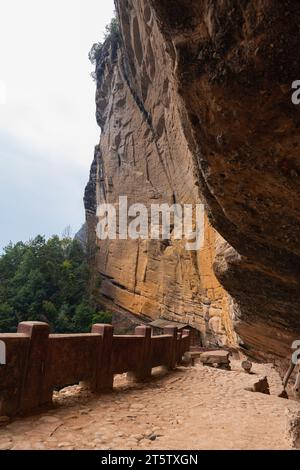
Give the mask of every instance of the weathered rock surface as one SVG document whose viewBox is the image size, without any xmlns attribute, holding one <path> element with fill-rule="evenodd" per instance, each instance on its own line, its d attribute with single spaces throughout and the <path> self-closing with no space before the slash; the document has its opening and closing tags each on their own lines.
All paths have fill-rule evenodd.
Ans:
<svg viewBox="0 0 300 470">
<path fill-rule="evenodd" d="M 100 144 L 95 148 L 95 156 L 85 196 L 89 242 L 93 245 L 97 243 L 96 266 L 103 279 L 101 291 L 102 299 L 111 308 L 111 300 L 117 306 L 136 314 L 142 314 L 154 318 L 162 316 L 167 319 L 189 323 L 202 331 L 203 338 L 215 345 L 233 344 L 235 340 L 232 328 L 231 301 L 215 277 L 212 266 L 215 255 L 215 243 L 216 233 L 205 218 L 205 244 L 201 251 L 186 251 L 185 241 L 177 240 L 164 241 L 156 240 L 108 240 L 99 242 L 95 240 L 96 210 L 98 204 L 106 202 L 118 205 L 119 196 L 128 196 L 128 206 L 134 203 L 143 203 L 149 208 L 152 203 L 167 203 L 196 204 L 202 201 L 192 154 L 185 135 L 188 118 L 180 103 L 175 79 L 172 74 L 173 60 L 166 50 L 167 46 L 159 29 L 150 5 L 134 2 L 118 2 L 123 43 L 106 43 L 96 69 L 97 81 L 96 103 L 97 107 L 97 119 L 102 131 Z"/>
<path fill-rule="evenodd" d="M 287 409 L 286 412 L 286 431 L 285 433 L 287 441 L 292 447 L 296 449 L 300 449 L 300 414 L 299 410 L 293 410 Z"/>
<path fill-rule="evenodd" d="M 299 304 L 300 289 L 299 236 L 299 110 L 291 102 L 291 84 L 298 76 L 297 58 L 300 39 L 299 34 L 300 10 L 294 1 L 277 2 L 270 0 L 239 2 L 228 0 L 219 2 L 184 0 L 173 2 L 154 0 L 150 2 L 155 11 L 166 41 L 173 48 L 174 68 L 179 92 L 184 102 L 193 131 L 191 147 L 196 158 L 201 191 L 206 201 L 211 222 L 228 243 L 220 243 L 215 263 L 215 270 L 220 281 L 236 300 L 237 332 L 256 355 L 283 356 L 288 355 L 292 339 L 299 336 L 300 327 Z"/>
<path fill-rule="evenodd" d="M 118 195 L 127 193 L 131 202 L 190 202 L 205 201 L 210 224 L 222 235 L 216 235 L 207 220 L 204 249 L 198 253 L 187 253 L 178 242 L 172 242 L 167 246 L 158 242 L 114 242 L 100 244 L 96 265 L 107 280 L 103 285 L 103 294 L 128 310 L 156 316 L 162 315 L 198 325 L 204 332 L 209 324 L 221 342 L 232 341 L 231 318 L 234 311 L 236 329 L 244 344 L 254 355 L 266 358 L 283 358 L 289 355 L 291 342 L 300 335 L 300 228 L 299 191 L 300 159 L 299 110 L 291 102 L 291 83 L 299 77 L 298 65 L 300 10 L 295 1 L 253 0 L 238 2 L 231 0 L 212 2 L 208 0 L 118 0 L 116 4 L 120 19 L 123 43 L 119 50 L 108 48 L 97 68 L 97 119 L 102 128 L 101 142 L 97 150 L 86 200 L 89 225 L 95 224 L 95 204 L 101 200 L 116 201 Z M 215 279 L 212 269 L 213 262 L 217 277 L 234 300 L 234 305 Z"/>
</svg>

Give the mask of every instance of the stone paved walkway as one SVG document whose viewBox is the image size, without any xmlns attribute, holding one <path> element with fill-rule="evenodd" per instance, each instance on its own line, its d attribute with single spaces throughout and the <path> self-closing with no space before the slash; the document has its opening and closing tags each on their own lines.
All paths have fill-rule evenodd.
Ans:
<svg viewBox="0 0 300 470">
<path fill-rule="evenodd" d="M 123 375 L 117 378 L 115 392 L 96 397 L 79 387 L 70 387 L 56 394 L 55 408 L 41 414 L 14 421 L 0 428 L 0 449 L 207 449 L 285 449 L 289 448 L 284 436 L 287 408 L 300 410 L 300 404 L 294 401 L 279 398 L 275 395 L 281 390 L 279 376 L 270 365 L 254 365 L 255 375 L 247 375 L 241 370 L 239 362 L 234 362 L 232 372 L 196 365 L 196 367 L 180 368 L 174 372 L 164 375 L 158 374 L 150 383 L 128 385 Z M 245 391 L 251 384 L 263 375 L 267 375 L 271 388 L 271 396 Z"/>
</svg>

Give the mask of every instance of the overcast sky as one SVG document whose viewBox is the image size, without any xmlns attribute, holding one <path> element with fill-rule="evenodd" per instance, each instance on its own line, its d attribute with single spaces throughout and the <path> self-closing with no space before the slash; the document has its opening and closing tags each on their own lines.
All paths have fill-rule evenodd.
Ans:
<svg viewBox="0 0 300 470">
<path fill-rule="evenodd" d="M 102 39 L 105 26 L 111 19 L 114 9 L 113 0 L 0 0 L 0 250 L 11 241 L 26 240 L 40 234 L 46 235 L 61 234 L 66 226 L 70 225 L 74 234 L 84 221 L 83 195 L 95 146 L 99 140 L 100 131 L 95 120 L 95 85 L 90 75 L 92 68 L 87 57 L 92 44 Z"/>
</svg>

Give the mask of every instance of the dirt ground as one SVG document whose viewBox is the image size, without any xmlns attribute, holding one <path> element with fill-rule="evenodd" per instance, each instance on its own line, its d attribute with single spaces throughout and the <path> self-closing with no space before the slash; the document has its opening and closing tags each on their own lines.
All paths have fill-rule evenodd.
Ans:
<svg viewBox="0 0 300 470">
<path fill-rule="evenodd" d="M 70 449 L 170 449 L 290 449 L 285 437 L 286 413 L 288 408 L 292 410 L 300 410 L 300 402 L 283 399 L 276 396 L 281 390 L 281 383 L 278 375 L 271 365 L 254 364 L 252 376 L 247 374 L 240 368 L 240 362 L 232 361 L 232 371 L 226 371 L 203 366 L 198 364 L 194 367 L 182 367 L 171 373 L 163 373 L 158 370 L 150 382 L 143 384 L 128 384 L 124 376 L 117 376 L 114 393 L 95 396 L 79 386 L 69 387 L 55 394 L 55 407 L 43 413 L 11 422 L 0 427 L 0 449 Z M 271 396 L 244 390 L 266 374 L 269 380 Z"/>
</svg>

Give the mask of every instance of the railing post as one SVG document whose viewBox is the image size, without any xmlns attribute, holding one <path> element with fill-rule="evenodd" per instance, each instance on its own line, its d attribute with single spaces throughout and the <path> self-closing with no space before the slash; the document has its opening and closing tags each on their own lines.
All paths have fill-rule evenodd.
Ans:
<svg viewBox="0 0 300 470">
<path fill-rule="evenodd" d="M 96 369 L 96 375 L 95 382 L 92 386 L 95 392 L 112 390 L 113 386 L 113 381 L 114 379 L 112 369 L 112 359 L 113 337 L 113 329 L 112 325 L 106 324 L 95 324 L 92 328 L 92 333 L 101 335 L 101 341 L 99 347 L 97 364 Z"/>
<path fill-rule="evenodd" d="M 181 334 L 178 346 L 177 353 L 177 362 L 178 364 L 182 364 L 182 360 L 185 353 L 185 352 L 189 351 L 190 347 L 190 330 L 186 329 L 184 329 Z"/>
<path fill-rule="evenodd" d="M 186 350 L 182 352 L 184 353 L 190 350 L 191 344 L 191 333 L 189 329 L 185 329 L 184 328 L 183 333 L 185 336 L 184 341 L 185 341 L 184 345 Z"/>
<path fill-rule="evenodd" d="M 29 346 L 29 341 L 19 343 L 16 337 L 16 342 L 7 340 L 6 335 L 0 335 L 1 341 L 5 343 L 4 350 L 4 355 L 2 359 L 3 364 L 0 363 L 0 416 L 13 416 L 19 413 L 20 406 L 20 402 L 26 369 Z"/>
<path fill-rule="evenodd" d="M 25 413 L 33 409 L 52 401 L 52 390 L 47 393 L 43 392 L 45 377 L 45 366 L 48 348 L 49 326 L 47 323 L 39 322 L 23 322 L 18 325 L 17 332 L 25 335 L 30 338 L 30 342 L 25 369 L 24 380 L 21 392 L 20 403 L 20 412 Z"/>
<path fill-rule="evenodd" d="M 178 331 L 177 327 L 170 326 L 166 326 L 164 329 L 164 334 L 172 336 L 171 349 L 170 349 L 169 370 L 172 370 L 176 368 L 177 358 L 177 346 L 178 342 L 177 338 L 178 336 Z"/>
<path fill-rule="evenodd" d="M 181 350 L 182 352 L 183 344 L 182 338 L 183 334 L 182 330 L 179 330 L 177 334 L 177 340 L 176 357 L 176 363 L 177 365 L 181 363 L 182 355 Z"/>
<path fill-rule="evenodd" d="M 143 343 L 143 347 L 141 357 L 139 358 L 137 370 L 128 374 L 128 378 L 131 380 L 142 381 L 146 380 L 151 377 L 152 366 L 151 361 L 151 337 L 152 331 L 151 327 L 147 326 L 139 326 L 135 328 L 135 335 L 144 337 Z"/>
</svg>

